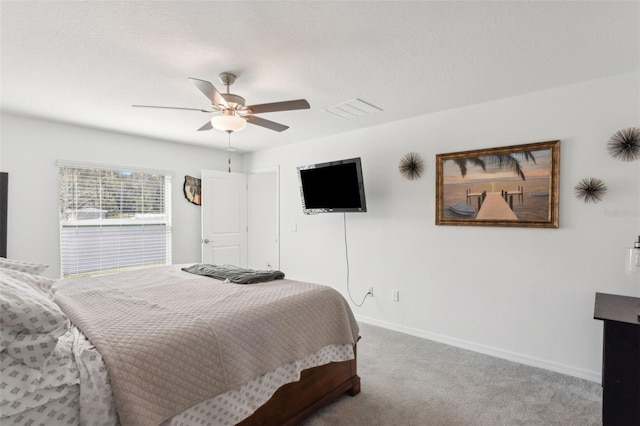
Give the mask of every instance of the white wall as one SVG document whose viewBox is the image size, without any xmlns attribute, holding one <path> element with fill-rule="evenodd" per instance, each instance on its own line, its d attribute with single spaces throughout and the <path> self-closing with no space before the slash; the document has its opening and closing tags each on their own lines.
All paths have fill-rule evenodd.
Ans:
<svg viewBox="0 0 640 426">
<path fill-rule="evenodd" d="M 12 115 L 2 114 L 0 170 L 9 172 L 8 211 L 8 257 L 23 260 L 51 264 L 45 275 L 56 278 L 60 276 L 59 247 L 57 160 L 62 160 L 173 171 L 172 188 L 172 251 L 173 263 L 187 263 L 200 261 L 200 207 L 188 202 L 183 195 L 184 175 L 200 177 L 202 169 L 227 170 L 227 153 L 223 151 L 131 136 Z M 241 171 L 242 160 L 240 155 L 234 154 L 231 163 Z"/>
<path fill-rule="evenodd" d="M 619 129 L 640 125 L 640 74 L 634 73 L 423 116 L 340 135 L 244 155 L 245 170 L 280 164 L 281 176 L 281 268 L 289 278 L 329 284 L 346 295 L 342 214 L 302 215 L 296 166 L 358 156 L 362 158 L 368 213 L 347 215 L 352 294 L 358 301 L 372 285 L 376 296 L 354 310 L 359 320 L 585 378 L 600 380 L 602 323 L 593 319 L 594 292 L 640 295 L 640 279 L 623 274 L 624 253 L 640 232 L 640 161 L 626 163 L 612 159 L 605 150 L 608 137 Z M 435 226 L 435 180 L 434 163 L 436 154 L 561 139 L 560 229 Z M 602 179 L 610 189 L 602 203 L 587 205 L 574 198 L 573 188 L 580 179 L 592 176 Z M 426 161 L 426 174 L 418 181 L 404 180 L 396 169 L 402 154 L 416 150 Z M 393 289 L 400 290 L 400 302 L 391 302 Z M 297 233 L 288 231 L 292 224 L 297 224 Z"/>
</svg>

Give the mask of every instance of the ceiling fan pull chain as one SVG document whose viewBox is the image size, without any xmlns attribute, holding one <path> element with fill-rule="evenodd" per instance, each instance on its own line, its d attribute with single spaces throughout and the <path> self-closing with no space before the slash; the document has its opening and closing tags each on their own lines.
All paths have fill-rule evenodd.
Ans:
<svg viewBox="0 0 640 426">
<path fill-rule="evenodd" d="M 230 155 L 231 157 L 230 151 L 231 153 L 230 146 L 230 138 L 231 132 L 227 132 L 228 136 L 228 173 L 232 172 L 231 171 L 231 160 Z"/>
</svg>

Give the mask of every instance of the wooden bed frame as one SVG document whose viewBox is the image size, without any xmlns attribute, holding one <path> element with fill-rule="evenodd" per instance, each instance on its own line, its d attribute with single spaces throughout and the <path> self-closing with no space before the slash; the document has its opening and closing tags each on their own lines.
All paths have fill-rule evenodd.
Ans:
<svg viewBox="0 0 640 426">
<path fill-rule="evenodd" d="M 360 392 L 360 378 L 357 374 L 357 355 L 352 361 L 334 362 L 302 371 L 300 381 L 287 384 L 278 389 L 271 399 L 245 420 L 238 424 L 242 426 L 275 425 L 294 426 L 321 408 L 331 403 L 341 395 L 345 393 L 354 396 Z M 354 345 L 354 356 L 356 353 L 356 345 Z"/>
</svg>

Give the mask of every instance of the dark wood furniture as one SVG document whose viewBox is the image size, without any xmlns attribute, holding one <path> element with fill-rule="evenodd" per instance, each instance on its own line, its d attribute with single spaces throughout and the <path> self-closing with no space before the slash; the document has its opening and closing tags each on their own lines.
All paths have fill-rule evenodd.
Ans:
<svg viewBox="0 0 640 426">
<path fill-rule="evenodd" d="M 240 426 L 270 426 L 275 425 L 292 426 L 296 425 L 319 409 L 329 404 L 344 393 L 354 396 L 360 392 L 360 378 L 357 374 L 357 363 L 356 359 L 340 362 L 334 362 L 302 371 L 300 380 L 283 386 L 275 393 L 271 399 L 245 420 L 239 423 Z M 354 353 L 356 348 L 354 344 Z"/>
<path fill-rule="evenodd" d="M 7 257 L 7 221 L 8 199 L 8 173 L 4 172 L 0 172 L 0 257 Z"/>
<path fill-rule="evenodd" d="M 603 405 L 602 414 L 604 426 L 622 425 L 620 426 L 640 425 L 640 323 L 637 316 L 640 311 L 640 298 L 600 293 L 596 293 L 595 302 L 594 319 L 604 320 L 603 353 L 602 382 L 603 390 Z"/>
</svg>

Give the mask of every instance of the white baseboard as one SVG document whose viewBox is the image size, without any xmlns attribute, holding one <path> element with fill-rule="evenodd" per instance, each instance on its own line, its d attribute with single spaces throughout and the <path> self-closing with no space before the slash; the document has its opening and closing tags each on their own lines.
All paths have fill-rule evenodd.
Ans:
<svg viewBox="0 0 640 426">
<path fill-rule="evenodd" d="M 377 326 L 410 335 L 442 343 L 488 355 L 531 366 L 537 367 L 591 381 L 601 383 L 601 372 L 593 371 L 575 367 L 523 354 L 481 344 L 421 330 L 360 315 L 355 315 L 357 320 L 364 323 Z"/>
</svg>

